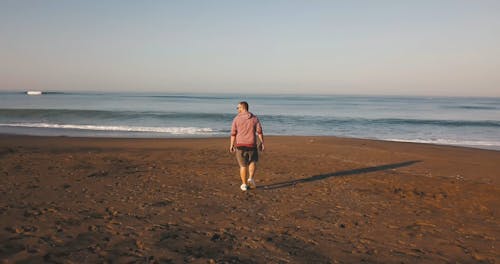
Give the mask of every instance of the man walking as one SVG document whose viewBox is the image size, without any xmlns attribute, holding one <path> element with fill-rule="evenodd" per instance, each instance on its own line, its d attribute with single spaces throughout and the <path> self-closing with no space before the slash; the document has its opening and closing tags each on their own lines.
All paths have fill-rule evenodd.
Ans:
<svg viewBox="0 0 500 264">
<path fill-rule="evenodd" d="M 239 103 L 237 108 L 238 114 L 234 119 L 232 123 L 231 133 L 230 148 L 231 153 L 236 153 L 236 157 L 240 168 L 240 176 L 242 181 L 241 190 L 245 191 L 249 188 L 256 188 L 254 177 L 256 169 L 256 164 L 258 160 L 257 138 L 256 133 L 260 142 L 260 150 L 264 152 L 264 140 L 262 127 L 258 118 L 249 111 L 249 107 L 247 102 L 244 101 Z"/>
</svg>

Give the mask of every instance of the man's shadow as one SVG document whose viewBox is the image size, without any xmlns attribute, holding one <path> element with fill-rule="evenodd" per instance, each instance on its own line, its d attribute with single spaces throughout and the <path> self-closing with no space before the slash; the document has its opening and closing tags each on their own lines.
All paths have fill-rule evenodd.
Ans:
<svg viewBox="0 0 500 264">
<path fill-rule="evenodd" d="M 416 163 L 421 162 L 421 160 L 414 160 L 398 163 L 388 164 L 377 166 L 368 167 L 350 170 L 331 173 L 315 175 L 310 177 L 289 181 L 266 185 L 258 186 L 257 189 L 263 189 L 267 190 L 283 188 L 294 186 L 298 184 L 316 181 L 326 179 L 332 177 L 336 177 L 352 175 L 367 173 L 373 172 L 393 169 L 402 167 L 409 166 Z"/>
</svg>

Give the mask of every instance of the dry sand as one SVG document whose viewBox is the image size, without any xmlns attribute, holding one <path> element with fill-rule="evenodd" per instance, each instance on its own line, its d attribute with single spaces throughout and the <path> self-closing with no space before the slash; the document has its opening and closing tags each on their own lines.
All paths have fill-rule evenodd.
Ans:
<svg viewBox="0 0 500 264">
<path fill-rule="evenodd" d="M 184 263 L 356 263 L 364 261 L 370 263 L 491 263 L 500 262 L 500 152 L 465 148 L 327 137 L 266 137 L 266 152 L 261 155 L 257 176 L 258 189 L 241 192 L 236 159 L 227 151 L 229 138 L 193 139 L 114 139 L 12 136 L 0 135 L 0 258 L 5 262 L 108 263 Z"/>
</svg>

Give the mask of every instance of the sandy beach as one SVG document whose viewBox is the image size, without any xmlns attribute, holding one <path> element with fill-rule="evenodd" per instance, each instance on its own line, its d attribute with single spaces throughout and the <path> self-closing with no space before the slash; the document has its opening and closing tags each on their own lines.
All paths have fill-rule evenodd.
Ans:
<svg viewBox="0 0 500 264">
<path fill-rule="evenodd" d="M 140 139 L 40 137 L 2 135 L 0 141 L 0 258 L 5 263 L 40 263 L 276 263 L 491 263 L 500 262 L 500 151 L 445 146 L 326 137 L 266 137 L 266 151 L 261 155 L 256 180 L 258 189 L 241 192 L 236 160 L 228 151 L 229 138 L 177 139 Z"/>
</svg>

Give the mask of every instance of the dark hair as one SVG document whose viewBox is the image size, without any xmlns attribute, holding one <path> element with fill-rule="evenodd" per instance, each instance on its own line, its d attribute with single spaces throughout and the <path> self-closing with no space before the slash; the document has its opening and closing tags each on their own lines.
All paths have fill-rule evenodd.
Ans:
<svg viewBox="0 0 500 264">
<path fill-rule="evenodd" d="M 246 110 L 247 112 L 249 108 L 249 107 L 248 103 L 246 101 L 242 101 L 238 103 Z"/>
</svg>

